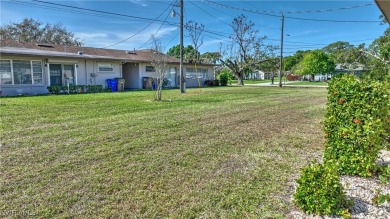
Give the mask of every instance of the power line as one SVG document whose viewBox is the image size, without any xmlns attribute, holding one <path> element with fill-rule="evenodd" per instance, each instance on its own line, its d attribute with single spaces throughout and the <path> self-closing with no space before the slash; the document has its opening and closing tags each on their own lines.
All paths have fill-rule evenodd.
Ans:
<svg viewBox="0 0 390 219">
<path fill-rule="evenodd" d="M 315 9 L 307 10 L 289 11 L 269 11 L 265 10 L 261 11 L 258 12 L 269 13 L 273 13 L 282 14 L 280 13 L 289 14 L 294 14 L 313 13 L 317 13 L 332 12 L 337 11 L 354 9 L 364 7 L 372 6 L 375 4 L 371 3 L 367 3 L 369 4 L 363 4 L 346 7 L 333 8 L 327 9 Z M 243 0 L 239 0 L 241 1 L 249 5 L 249 6 L 257 8 L 255 5 L 249 3 L 249 2 Z"/>
<path fill-rule="evenodd" d="M 189 1 L 190 3 L 204 12 L 210 16 L 227 25 L 230 26 L 230 24 L 216 17 L 210 13 L 201 8 L 193 3 L 194 2 Z"/>
<path fill-rule="evenodd" d="M 125 39 L 118 42 L 114 44 L 104 47 L 102 48 L 107 48 L 115 46 L 128 40 L 132 38 L 140 33 L 150 26 L 159 18 L 168 10 L 170 6 L 168 6 L 158 17 L 143 28 L 139 30 L 139 31 Z M 165 19 L 164 21 L 160 26 L 156 33 L 158 32 L 166 21 L 167 18 L 169 14 L 168 14 Z M 148 42 L 149 42 L 150 39 L 149 39 L 145 44 Z M 143 44 L 142 46 L 144 46 Z"/>
<path fill-rule="evenodd" d="M 256 14 L 260 14 L 268 16 L 276 17 L 280 17 L 281 16 L 277 15 L 261 12 L 254 10 L 240 8 L 231 6 L 218 3 L 213 1 L 207 0 L 202 0 L 202 2 L 213 5 L 220 7 L 236 10 L 247 12 L 256 13 Z"/>
<path fill-rule="evenodd" d="M 151 23 L 140 30 L 133 35 L 115 44 L 104 47 L 102 48 L 106 48 L 114 46 L 126 41 L 131 38 L 137 35 L 141 32 L 147 28 L 154 22 L 160 22 L 164 24 L 168 24 L 169 25 L 178 27 L 180 25 L 179 24 L 158 19 L 163 13 L 160 14 L 156 19 L 133 16 L 122 14 L 104 11 L 86 8 L 77 7 L 49 2 L 42 1 L 38 0 L 31 0 L 42 4 L 49 4 L 48 6 L 44 5 L 40 5 L 34 4 L 31 6 L 38 7 L 39 7 L 47 9 L 53 9 L 63 11 L 71 12 L 80 14 L 80 10 L 87 14 L 91 14 L 99 16 L 100 15 L 108 16 L 112 16 L 118 18 L 126 18 L 126 19 L 130 18 L 141 19 L 151 21 L 153 22 Z M 218 36 L 225 37 L 226 39 L 228 34 L 226 33 L 204 29 L 204 33 L 205 32 Z M 9 3 L 17 3 L 26 5 L 27 2 L 26 2 L 13 1 Z"/>
<path fill-rule="evenodd" d="M 44 5 L 36 4 L 32 2 L 27 2 L 12 0 L 10 1 L 4 1 L 5 3 L 9 3 L 18 5 L 22 5 L 32 7 L 47 9 L 49 10 L 54 9 L 57 11 L 61 11 L 75 13 L 80 14 L 80 11 L 76 10 L 72 10 L 72 9 L 56 7 L 57 6 Z M 117 17 L 113 15 L 101 14 L 95 12 L 91 12 L 85 11 L 84 14 L 92 15 L 100 17 L 108 17 L 112 18 L 114 17 L 123 20 L 130 20 L 126 18 Z"/>
<path fill-rule="evenodd" d="M 99 10 L 85 8 L 72 6 L 68 5 L 61 4 L 50 2 L 43 1 L 39 0 L 32 0 L 32 1 L 41 3 L 46 4 L 64 7 L 67 8 L 75 9 L 83 11 L 87 11 L 100 13 L 105 14 L 113 15 L 121 17 L 133 18 L 135 19 L 151 21 L 156 22 L 161 22 L 166 23 L 172 25 L 178 25 L 178 23 L 167 22 L 162 20 L 150 18 L 135 16 L 122 14 L 118 13 L 110 12 Z"/>
<path fill-rule="evenodd" d="M 295 17 L 291 17 L 285 16 L 285 18 L 308 21 L 323 22 L 343 23 L 380 23 L 380 21 L 357 20 L 339 20 L 321 19 L 305 18 Z M 276 17 L 280 17 L 279 15 L 271 14 L 270 13 L 270 12 L 267 13 L 255 10 L 240 8 L 223 4 L 208 0 L 202 0 L 203 2 L 225 8 L 247 12 L 264 15 L 267 16 Z"/>
<path fill-rule="evenodd" d="M 179 34 L 179 32 L 177 32 L 173 38 L 167 43 L 166 42 L 166 46 L 170 44 L 174 39 L 176 39 Z"/>
<path fill-rule="evenodd" d="M 200 8 L 202 10 L 206 13 L 220 21 L 228 25 L 229 26 L 231 26 L 231 24 L 227 23 L 224 21 L 223 21 L 216 17 L 211 14 L 210 14 L 206 11 Z M 279 30 L 279 28 L 272 27 L 263 25 L 255 24 L 258 26 L 265 28 L 274 29 Z M 198 2 L 205 5 L 207 4 L 202 1 Z M 213 8 L 213 7 L 209 7 L 212 8 L 215 10 L 220 11 L 218 10 Z M 195 4 L 195 6 L 199 8 L 199 6 L 196 6 Z M 194 5 L 192 2 L 191 3 Z"/>
<path fill-rule="evenodd" d="M 318 22 L 324 22 L 341 23 L 380 23 L 380 21 L 364 20 L 338 20 L 320 19 L 307 18 L 293 17 L 285 17 L 287 18 L 297 20 L 313 21 Z"/>
<path fill-rule="evenodd" d="M 134 34 L 125 39 L 113 44 L 102 48 L 107 48 L 115 46 L 128 40 L 139 34 L 147 28 L 151 26 L 154 22 L 158 21 L 162 22 L 161 26 L 157 32 L 160 30 L 165 23 L 172 24 L 172 23 L 166 21 L 168 16 L 166 17 L 164 21 L 158 20 L 161 16 L 163 14 L 169 9 L 169 5 L 157 18 L 154 19 L 138 17 L 139 16 L 133 16 L 116 13 L 98 10 L 71 6 L 67 5 L 60 4 L 48 2 L 37 0 L 31 0 L 39 3 L 46 4 L 63 7 L 69 9 L 64 11 L 75 12 L 79 12 L 74 10 L 75 9 L 84 11 L 88 13 L 92 12 L 95 13 L 103 14 L 107 15 L 131 18 L 141 19 L 146 20 L 150 20 L 151 22 L 143 28 L 138 31 Z M 59 8 L 51 6 L 54 8 L 58 10 Z M 47 8 L 51 8 L 48 5 Z"/>
<path fill-rule="evenodd" d="M 138 48 L 138 49 L 141 48 L 146 45 L 150 42 L 152 38 L 148 38 L 150 39 L 148 40 L 143 44 L 139 47 Z M 158 29 L 153 35 L 154 36 L 160 31 L 164 23 L 161 23 L 160 27 Z M 173 4 L 173 2 L 170 4 L 169 5 L 160 16 L 168 10 Z M 168 12 L 164 20 L 165 23 L 167 19 L 170 14 Z"/>
</svg>

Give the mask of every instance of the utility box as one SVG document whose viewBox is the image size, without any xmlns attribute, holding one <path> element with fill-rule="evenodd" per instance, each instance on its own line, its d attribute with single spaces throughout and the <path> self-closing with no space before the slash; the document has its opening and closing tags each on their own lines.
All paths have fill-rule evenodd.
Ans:
<svg viewBox="0 0 390 219">
<path fill-rule="evenodd" d="M 125 87 L 125 79 L 121 78 L 116 78 L 117 82 L 117 91 L 124 91 Z"/>
</svg>

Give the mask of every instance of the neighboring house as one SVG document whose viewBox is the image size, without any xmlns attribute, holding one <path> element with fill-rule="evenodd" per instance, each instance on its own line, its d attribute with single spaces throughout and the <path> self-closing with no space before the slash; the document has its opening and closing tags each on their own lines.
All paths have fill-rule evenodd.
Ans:
<svg viewBox="0 0 390 219">
<path fill-rule="evenodd" d="M 68 84 L 81 85 L 100 85 L 107 86 L 106 79 L 123 78 L 126 80 L 125 85 L 125 89 L 143 89 L 143 77 L 153 77 L 153 67 L 151 67 L 150 58 L 154 50 L 130 50 L 132 51 L 58 45 L 21 42 L 10 40 L 1 40 L 0 45 L 0 91 L 2 96 L 11 96 L 21 94 L 44 94 L 48 93 L 47 86 L 58 85 L 62 86 Z M 187 87 L 192 87 L 203 86 L 205 80 L 210 80 L 214 79 L 213 64 L 195 64 L 184 63 L 183 70 L 186 77 L 186 83 Z M 173 57 L 167 56 L 168 67 L 166 77 L 170 82 L 171 87 L 179 87 L 179 60 Z"/>
<path fill-rule="evenodd" d="M 256 71 L 252 72 L 245 76 L 245 79 L 253 79 L 260 80 L 271 79 L 272 75 L 273 74 L 269 72 L 265 72 L 261 70 L 254 70 Z M 277 74 L 278 73 L 275 73 L 275 77 Z"/>
<path fill-rule="evenodd" d="M 337 64 L 335 68 L 335 70 L 334 74 L 339 74 L 348 73 L 352 74 L 359 75 L 365 71 L 364 65 L 362 64 L 357 64 L 354 66 L 350 66 L 347 64 Z"/>
<path fill-rule="evenodd" d="M 366 70 L 362 64 L 355 64 L 357 65 L 353 67 L 355 68 L 348 68 L 348 64 L 336 64 L 335 71 L 331 73 L 325 74 L 315 74 L 314 81 L 326 81 L 331 79 L 333 75 L 334 76 L 340 74 L 349 74 L 360 75 Z M 310 75 L 305 75 L 301 77 L 301 80 L 305 80 L 309 81 L 312 80 L 312 76 Z"/>
</svg>

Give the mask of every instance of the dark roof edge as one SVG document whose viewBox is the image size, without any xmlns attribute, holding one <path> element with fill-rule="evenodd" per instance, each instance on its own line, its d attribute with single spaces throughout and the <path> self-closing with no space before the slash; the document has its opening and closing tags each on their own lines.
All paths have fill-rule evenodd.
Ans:
<svg viewBox="0 0 390 219">
<path fill-rule="evenodd" d="M 28 56 L 49 57 L 62 58 L 85 59 L 104 60 L 119 61 L 133 63 L 148 63 L 151 61 L 145 60 L 140 60 L 121 58 L 106 56 L 102 56 L 83 54 L 82 55 L 71 53 L 52 51 L 33 49 L 14 47 L 0 47 L 0 54 L 3 55 L 23 55 Z M 188 66 L 188 65 L 207 66 L 215 66 L 217 65 L 206 63 L 190 63 L 186 62 L 182 64 Z M 169 61 L 166 63 L 171 64 L 179 64 L 181 63 L 177 61 L 169 62 Z"/>
<path fill-rule="evenodd" d="M 374 0 L 375 3 L 380 10 L 381 12 L 389 23 L 390 23 L 390 14 L 388 17 L 384 12 L 384 11 L 378 3 L 378 0 Z"/>
</svg>

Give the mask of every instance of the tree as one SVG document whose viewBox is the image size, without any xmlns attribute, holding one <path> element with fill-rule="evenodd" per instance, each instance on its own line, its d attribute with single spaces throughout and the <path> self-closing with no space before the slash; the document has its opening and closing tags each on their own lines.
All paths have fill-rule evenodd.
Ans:
<svg viewBox="0 0 390 219">
<path fill-rule="evenodd" d="M 206 52 L 202 54 L 201 53 L 200 59 L 201 57 L 202 63 L 213 64 L 217 64 L 217 61 L 221 58 L 221 54 L 218 52 Z"/>
<path fill-rule="evenodd" d="M 311 51 L 310 50 L 302 51 L 304 50 L 299 50 L 292 56 L 290 56 L 284 57 L 283 64 L 283 70 L 286 71 L 293 71 L 295 65 L 296 66 L 303 58 L 304 54 L 305 54 Z"/>
<path fill-rule="evenodd" d="M 18 23 L 12 23 L 0 27 L 0 39 L 2 40 L 9 39 L 26 42 L 31 42 L 55 44 L 81 46 L 83 43 L 76 38 L 75 38 L 73 33 L 68 31 L 61 23 L 54 24 L 49 24 L 43 25 L 43 23 L 37 20 L 30 18 L 25 18 L 22 22 Z"/>
<path fill-rule="evenodd" d="M 233 19 L 231 26 L 233 30 L 233 34 L 230 35 L 231 43 L 226 46 L 225 54 L 221 60 L 220 60 L 222 64 L 232 70 L 233 74 L 238 80 L 238 85 L 244 85 L 243 80 L 245 74 L 252 70 L 256 68 L 256 65 L 262 62 L 262 58 L 264 58 L 264 54 L 262 50 L 262 38 L 257 37 L 259 32 L 253 29 L 254 25 L 253 21 L 248 21 L 246 15 L 241 15 Z"/>
<path fill-rule="evenodd" d="M 197 22 L 189 20 L 185 25 L 185 28 L 188 32 L 195 50 L 195 51 L 199 51 L 199 47 L 203 44 L 203 38 L 201 35 L 204 29 L 204 25 L 202 24 L 198 24 Z M 193 60 L 195 60 L 195 62 L 199 63 L 199 59 L 200 57 L 199 53 L 194 53 L 195 57 L 192 57 Z"/>
<path fill-rule="evenodd" d="M 332 43 L 323 48 L 324 51 L 331 54 L 339 52 L 345 50 L 355 47 L 348 42 L 342 41 L 336 41 L 338 42 Z"/>
<path fill-rule="evenodd" d="M 312 80 L 314 80 L 315 73 L 316 74 L 324 74 L 333 72 L 335 69 L 335 64 L 332 59 L 328 54 L 321 50 L 313 50 L 303 55 L 303 59 L 293 68 L 294 72 L 295 73 L 299 75 L 310 75 L 312 76 Z"/>
<path fill-rule="evenodd" d="M 163 52 L 162 53 L 163 49 L 161 42 L 156 39 L 152 35 L 152 42 L 153 42 L 152 46 L 152 50 L 153 52 L 150 57 L 150 61 L 152 66 L 154 67 L 154 71 L 153 75 L 155 79 L 154 83 L 156 84 L 156 89 L 154 97 L 154 99 L 159 101 L 162 100 L 162 89 L 164 81 L 167 71 L 168 64 L 167 61 L 167 57 Z"/>
<path fill-rule="evenodd" d="M 390 28 L 387 28 L 383 35 L 383 36 L 380 37 L 374 40 L 372 44 L 369 46 L 367 50 L 363 50 L 363 52 L 371 59 L 368 63 L 368 67 L 372 70 L 368 73 L 372 78 L 380 80 L 386 80 L 384 79 L 390 80 Z"/>
<path fill-rule="evenodd" d="M 364 44 L 360 44 L 360 45 L 356 47 L 348 42 L 342 41 L 337 41 L 337 42 L 329 44 L 329 45 L 323 48 L 323 49 L 326 53 L 330 54 L 334 62 L 341 65 L 342 68 L 348 69 L 352 71 L 354 69 L 358 67 L 358 64 L 365 64 L 366 62 L 365 56 L 363 54 Z"/>
<path fill-rule="evenodd" d="M 191 62 L 189 63 L 195 62 L 195 57 L 199 57 L 200 56 L 198 51 L 194 49 L 195 48 L 191 45 L 187 45 L 189 46 L 183 48 L 183 60 L 186 62 Z M 177 58 L 180 58 L 180 45 L 177 45 L 172 47 L 168 50 L 167 55 Z"/>
<path fill-rule="evenodd" d="M 271 73 L 271 77 L 272 85 L 274 82 L 274 78 L 276 73 L 279 71 L 280 67 L 280 57 L 276 57 L 275 51 L 279 49 L 279 48 L 275 46 L 269 45 L 267 48 L 266 58 L 264 62 L 258 64 L 258 68 L 261 70 L 265 71 L 267 73 Z"/>
</svg>

